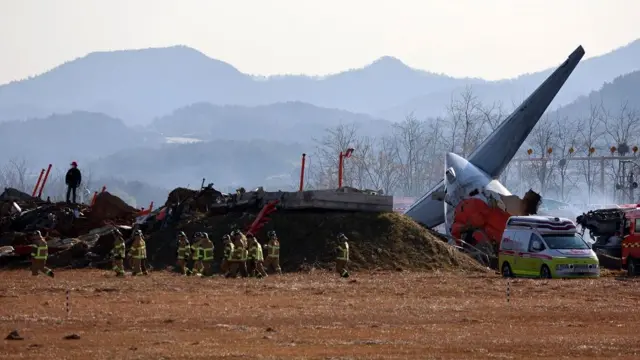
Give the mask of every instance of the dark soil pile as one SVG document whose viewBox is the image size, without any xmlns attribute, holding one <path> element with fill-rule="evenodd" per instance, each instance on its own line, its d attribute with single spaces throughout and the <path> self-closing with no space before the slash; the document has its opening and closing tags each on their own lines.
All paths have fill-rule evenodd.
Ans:
<svg viewBox="0 0 640 360">
<path fill-rule="evenodd" d="M 292 212 L 278 211 L 270 216 L 272 220 L 256 235 L 261 243 L 266 242 L 266 231 L 273 230 L 277 232 L 281 242 L 281 265 L 285 271 L 296 271 L 311 267 L 328 268 L 333 265 L 335 259 L 336 235 L 341 232 L 345 233 L 349 239 L 350 249 L 350 267 L 354 269 L 402 269 L 487 271 L 475 261 L 452 248 L 432 233 L 405 216 L 394 213 L 303 212 Z M 190 238 L 196 231 L 206 231 L 214 242 L 217 262 L 222 256 L 222 236 L 237 228 L 245 230 L 256 216 L 248 213 L 238 214 L 230 214 L 206 217 L 202 215 L 186 223 L 180 224 L 177 229 L 169 229 L 151 234 L 148 238 L 147 245 L 152 264 L 156 267 L 163 267 L 175 263 L 176 239 L 176 232 L 183 229 Z"/>
<path fill-rule="evenodd" d="M 172 206 L 176 204 L 188 205 L 191 209 L 203 212 L 207 212 L 211 204 L 215 203 L 218 198 L 222 196 L 222 193 L 212 188 L 205 188 L 200 191 L 193 190 L 185 188 L 177 188 L 169 193 L 168 198 L 165 204 L 167 206 Z"/>
<path fill-rule="evenodd" d="M 129 222 L 140 211 L 130 206 L 118 197 L 111 194 L 105 191 L 97 195 L 95 202 L 88 215 L 89 219 L 93 222 L 99 222 L 107 219 L 111 221 L 122 221 Z"/>
</svg>

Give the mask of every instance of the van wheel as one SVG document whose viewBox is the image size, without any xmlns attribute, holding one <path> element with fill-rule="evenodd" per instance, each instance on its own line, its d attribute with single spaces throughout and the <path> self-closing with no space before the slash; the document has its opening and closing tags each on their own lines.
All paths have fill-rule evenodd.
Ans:
<svg viewBox="0 0 640 360">
<path fill-rule="evenodd" d="M 502 276 L 506 278 L 509 278 L 513 277 L 513 274 L 510 266 L 509 263 L 505 262 L 506 263 L 503 263 L 501 271 L 502 272 Z"/>
<path fill-rule="evenodd" d="M 547 265 L 543 265 L 541 268 L 540 273 L 540 277 L 544 279 L 551 279 L 552 277 L 551 272 L 548 266 Z"/>
<path fill-rule="evenodd" d="M 628 276 L 633 276 L 637 275 L 637 267 L 636 260 L 632 258 L 628 258 L 627 261 L 627 268 Z"/>
</svg>

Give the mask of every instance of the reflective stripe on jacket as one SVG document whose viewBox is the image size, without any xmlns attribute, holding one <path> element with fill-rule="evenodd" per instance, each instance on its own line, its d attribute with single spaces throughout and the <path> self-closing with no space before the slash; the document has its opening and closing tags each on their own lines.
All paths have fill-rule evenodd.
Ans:
<svg viewBox="0 0 640 360">
<path fill-rule="evenodd" d="M 348 243 L 345 242 L 343 245 L 338 245 L 337 249 L 338 251 L 338 255 L 337 259 L 339 260 L 343 260 L 348 261 L 349 259 L 349 248 Z"/>
<path fill-rule="evenodd" d="M 271 241 L 268 245 L 268 257 L 279 257 L 279 248 L 280 250 L 279 242 L 276 241 L 276 242 L 271 243 Z"/>
<path fill-rule="evenodd" d="M 112 251 L 115 256 L 123 257 L 124 258 L 126 254 L 126 250 L 124 241 L 119 241 L 119 242 L 115 244 L 113 249 Z"/>
<path fill-rule="evenodd" d="M 199 244 L 195 244 L 191 246 L 192 254 L 192 259 L 195 260 L 201 260 L 202 258 L 202 249 L 200 245 Z"/>
<path fill-rule="evenodd" d="M 190 256 L 191 248 L 189 244 L 187 243 L 183 245 L 181 245 L 179 244 L 178 250 L 178 254 L 177 258 L 180 259 L 184 259 Z"/>
<path fill-rule="evenodd" d="M 33 250 L 32 251 L 32 255 L 34 259 L 39 260 L 46 260 L 48 256 L 48 248 L 46 244 L 44 245 L 36 246 L 35 245 Z"/>
<path fill-rule="evenodd" d="M 201 248 L 201 252 L 202 260 L 205 261 L 209 261 L 213 260 L 214 256 L 214 248 L 213 244 L 206 244 Z"/>
</svg>

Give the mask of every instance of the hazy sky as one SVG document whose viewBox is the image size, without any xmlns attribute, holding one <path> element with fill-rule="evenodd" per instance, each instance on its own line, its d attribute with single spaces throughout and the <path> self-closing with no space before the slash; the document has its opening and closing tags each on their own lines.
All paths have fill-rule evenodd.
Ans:
<svg viewBox="0 0 640 360">
<path fill-rule="evenodd" d="M 510 77 L 556 65 L 580 43 L 584 46 L 588 57 L 608 52 L 640 37 L 640 1 L 635 0 L 367 0 L 79 0 L 0 0 L 0 84 L 44 72 L 63 62 L 82 56 L 92 51 L 166 46 L 184 44 L 195 48 L 210 56 L 227 62 L 244 72 L 265 75 L 287 73 L 325 74 L 362 66 L 384 55 L 395 56 L 412 67 L 459 76 L 478 76 L 490 79 Z"/>
</svg>

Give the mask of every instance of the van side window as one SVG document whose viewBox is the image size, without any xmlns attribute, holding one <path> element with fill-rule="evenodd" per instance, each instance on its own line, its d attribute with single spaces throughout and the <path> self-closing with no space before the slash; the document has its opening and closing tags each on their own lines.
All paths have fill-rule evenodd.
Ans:
<svg viewBox="0 0 640 360">
<path fill-rule="evenodd" d="M 513 250 L 518 251 L 524 251 L 523 248 L 524 248 L 523 243 L 527 244 L 526 243 L 526 241 L 523 241 L 523 235 L 522 231 L 518 230 L 513 230 Z"/>
<path fill-rule="evenodd" d="M 640 219 L 635 219 L 634 229 L 634 233 L 640 233 Z"/>
<path fill-rule="evenodd" d="M 528 248 L 528 252 L 538 252 L 542 251 L 546 248 L 545 247 L 540 237 L 533 233 L 530 236 L 530 238 Z M 533 246 L 534 242 L 538 242 L 539 244 L 539 248 L 534 250 Z"/>
<path fill-rule="evenodd" d="M 506 230 L 504 233 L 503 238 L 501 245 L 501 250 L 513 250 L 514 248 L 514 238 L 513 240 L 514 235 L 513 231 Z"/>
</svg>

